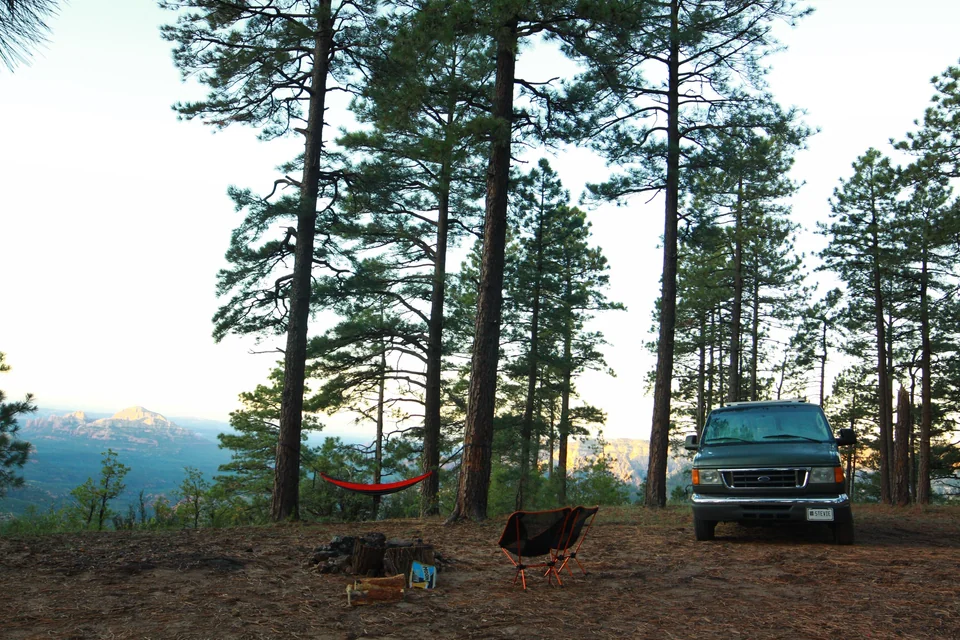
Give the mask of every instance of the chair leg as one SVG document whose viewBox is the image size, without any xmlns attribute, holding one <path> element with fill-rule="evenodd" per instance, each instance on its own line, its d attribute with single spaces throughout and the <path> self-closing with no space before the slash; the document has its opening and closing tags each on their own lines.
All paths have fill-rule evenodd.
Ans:
<svg viewBox="0 0 960 640">
<path fill-rule="evenodd" d="M 556 577 L 559 586 L 563 586 L 561 578 L 556 568 L 555 562 L 552 562 L 547 565 L 547 569 L 543 576 L 548 577 L 548 584 L 552 584 L 553 577 Z"/>
<path fill-rule="evenodd" d="M 515 586 L 518 576 L 521 580 L 523 589 L 526 590 L 525 571 L 523 568 L 519 568 L 515 577 L 513 584 Z"/>
<path fill-rule="evenodd" d="M 577 557 L 576 558 L 576 553 L 574 553 L 569 557 L 574 560 L 580 568 L 584 576 L 587 574 L 584 567 Z M 572 571 L 571 569 L 571 573 L 572 575 Z"/>
</svg>

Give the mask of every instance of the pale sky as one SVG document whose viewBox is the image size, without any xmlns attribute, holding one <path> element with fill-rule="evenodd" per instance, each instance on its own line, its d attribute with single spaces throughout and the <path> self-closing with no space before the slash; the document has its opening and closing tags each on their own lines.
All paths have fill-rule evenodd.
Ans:
<svg viewBox="0 0 960 640">
<path fill-rule="evenodd" d="M 27 67 L 0 71 L 0 344 L 13 371 L 0 376 L 0 387 L 14 400 L 31 391 L 41 406 L 108 412 L 139 404 L 159 413 L 223 420 L 238 406 L 237 395 L 263 381 L 276 357 L 248 354 L 254 341 L 229 338 L 218 346 L 211 338 L 215 277 L 232 230 L 241 219 L 225 194 L 231 184 L 268 192 L 276 175 L 274 167 L 296 154 L 298 140 L 261 144 L 250 129 L 237 128 L 216 134 L 199 123 L 178 122 L 170 104 L 202 95 L 201 88 L 183 84 L 157 27 L 172 18 L 148 0 L 72 0 L 55 20 L 50 44 Z M 772 58 L 771 86 L 781 103 L 807 109 L 806 123 L 821 129 L 797 159 L 794 177 L 806 184 L 793 201 L 795 219 L 809 230 L 829 215 L 827 199 L 854 159 L 872 145 L 889 152 L 888 138 L 901 138 L 921 116 L 933 92 L 928 80 L 959 59 L 960 0 L 818 0 L 815 14 L 781 35 L 789 50 Z M 656 245 L 663 226 L 662 204 L 638 200 L 625 208 L 605 207 L 590 213 L 596 243 L 603 247 L 611 266 L 611 299 L 627 304 L 629 312 L 611 313 L 596 324 L 608 338 L 607 361 L 618 377 L 588 375 L 578 383 L 584 399 L 608 411 L 607 437 L 648 438 L 652 407 L 643 380 L 655 362 L 644 350 L 659 285 L 661 257 Z M 603 162 L 582 151 L 550 159 L 576 199 L 585 182 L 601 181 L 608 174 Z M 818 237 L 802 238 L 807 251 L 821 246 Z"/>
</svg>

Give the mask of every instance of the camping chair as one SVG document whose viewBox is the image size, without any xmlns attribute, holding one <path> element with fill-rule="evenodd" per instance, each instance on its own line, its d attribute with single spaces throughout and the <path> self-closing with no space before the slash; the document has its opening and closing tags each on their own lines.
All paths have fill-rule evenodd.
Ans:
<svg viewBox="0 0 960 640">
<path fill-rule="evenodd" d="M 525 570 L 532 568 L 546 568 L 545 576 L 548 577 L 548 584 L 552 584 L 552 578 L 556 577 L 558 584 L 563 586 L 556 568 L 556 559 L 552 552 L 559 545 L 564 530 L 568 528 L 573 509 L 566 507 L 558 510 L 542 511 L 518 511 L 510 514 L 498 544 L 503 552 L 516 568 L 514 586 L 518 578 L 522 581 L 523 588 L 526 589 Z M 524 558 L 535 558 L 541 556 L 548 556 L 544 562 L 536 564 L 524 564 Z"/>
<path fill-rule="evenodd" d="M 586 571 L 577 556 L 579 550 L 588 532 L 599 509 L 599 506 L 590 507 L 578 506 L 573 509 L 567 526 L 562 534 L 554 556 L 554 560 L 558 567 L 556 570 L 559 581 L 559 574 L 565 566 L 572 575 L 572 570 L 568 565 L 570 559 L 574 560 L 581 569 L 582 573 L 586 576 Z M 586 530 L 583 529 L 586 524 Z"/>
</svg>

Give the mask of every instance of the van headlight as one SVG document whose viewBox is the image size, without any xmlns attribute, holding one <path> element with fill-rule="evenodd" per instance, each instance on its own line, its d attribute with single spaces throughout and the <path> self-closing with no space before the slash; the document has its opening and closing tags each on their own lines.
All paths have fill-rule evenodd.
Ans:
<svg viewBox="0 0 960 640">
<path fill-rule="evenodd" d="M 692 480 L 694 485 L 718 485 L 722 483 L 720 473 L 718 470 L 708 469 L 694 469 L 692 472 Z"/>
<path fill-rule="evenodd" d="M 844 477 L 842 467 L 827 467 L 811 468 L 810 483 L 825 484 L 839 483 L 844 481 Z"/>
</svg>

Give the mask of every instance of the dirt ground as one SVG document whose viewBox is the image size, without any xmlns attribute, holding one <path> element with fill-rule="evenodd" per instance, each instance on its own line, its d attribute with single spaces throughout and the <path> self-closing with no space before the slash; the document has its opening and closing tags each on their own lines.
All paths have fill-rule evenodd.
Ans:
<svg viewBox="0 0 960 640">
<path fill-rule="evenodd" d="M 341 525 L 285 525 L 276 527 L 168 532 L 112 532 L 0 539 L 0 638 L 371 638 L 911 638 L 960 638 L 960 508 L 895 509 L 855 507 L 857 544 L 847 547 L 832 545 L 826 528 L 748 528 L 721 523 L 714 542 L 695 542 L 688 508 L 654 512 L 634 507 L 602 509 L 579 554 L 589 574 L 566 574 L 562 589 L 534 576 L 525 591 L 512 584 L 514 570 L 496 546 L 503 520 L 446 526 L 439 520 L 403 520 Z M 373 532 L 432 543 L 446 561 L 434 591 L 409 590 L 401 603 L 349 607 L 345 596 L 346 576 L 317 573 L 312 562 L 314 550 L 335 536 Z"/>
</svg>

